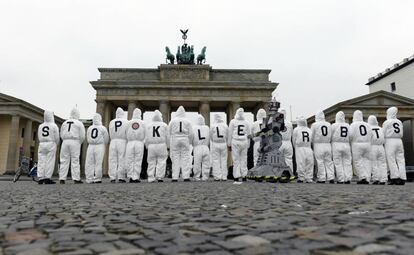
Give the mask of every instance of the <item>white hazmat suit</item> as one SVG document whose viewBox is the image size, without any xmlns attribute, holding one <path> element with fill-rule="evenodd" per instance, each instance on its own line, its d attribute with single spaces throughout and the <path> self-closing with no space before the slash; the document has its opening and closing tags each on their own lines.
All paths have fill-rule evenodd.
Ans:
<svg viewBox="0 0 414 255">
<path fill-rule="evenodd" d="M 236 112 L 235 117 L 230 122 L 228 132 L 228 146 L 231 146 L 231 150 L 233 165 L 233 176 L 237 182 L 240 178 L 244 178 L 247 174 L 247 152 L 249 147 L 249 143 L 248 134 L 251 134 L 250 126 L 248 122 L 244 118 L 244 108 L 239 108 Z"/>
<path fill-rule="evenodd" d="M 383 131 L 381 127 L 379 127 L 377 119 L 373 114 L 368 117 L 368 123 L 370 127 L 372 132 L 371 141 L 371 156 L 372 174 L 372 178 L 373 184 L 384 184 L 388 181 L 387 172 L 387 168 L 385 152 L 384 145 L 385 140 Z"/>
<path fill-rule="evenodd" d="M 253 150 L 254 162 L 254 166 L 256 166 L 258 159 L 260 152 L 259 154 L 260 142 L 260 136 L 255 136 L 255 134 L 261 131 L 262 127 L 263 120 L 266 118 L 266 112 L 263 108 L 259 109 L 256 115 L 256 119 L 258 119 L 253 123 L 252 128 L 252 134 L 254 143 Z"/>
<path fill-rule="evenodd" d="M 215 123 L 211 125 L 210 130 L 210 137 L 211 141 L 210 145 L 212 161 L 213 175 L 215 180 L 227 180 L 228 173 L 227 162 L 228 149 L 227 148 L 228 127 L 227 125 L 219 114 L 214 114 Z"/>
<path fill-rule="evenodd" d="M 116 118 L 111 121 L 109 125 L 109 133 L 111 141 L 109 147 L 109 172 L 108 172 L 111 182 L 115 182 L 117 178 L 119 182 L 125 182 L 126 175 L 125 170 L 125 163 L 124 161 L 125 157 L 126 145 L 127 141 L 126 134 L 126 130 L 128 122 L 127 117 L 123 109 L 118 107 L 116 111 Z"/>
<path fill-rule="evenodd" d="M 192 163 L 191 160 L 191 154 L 190 145 L 193 139 L 193 129 L 190 121 L 186 119 L 186 115 L 184 107 L 180 106 L 177 111 L 175 116 L 170 122 L 168 128 L 168 132 L 170 136 L 170 155 L 172 163 L 172 177 L 173 181 L 177 181 L 179 177 L 181 169 L 182 178 L 186 181 L 190 181 L 190 175 Z"/>
<path fill-rule="evenodd" d="M 86 138 L 87 136 L 88 147 L 86 155 L 85 169 L 86 181 L 88 183 L 102 183 L 102 166 L 105 153 L 105 147 L 109 140 L 109 135 L 106 127 L 102 125 L 102 119 L 100 114 L 96 113 L 93 118 L 93 124 L 88 128 Z"/>
<path fill-rule="evenodd" d="M 145 124 L 141 117 L 142 113 L 139 108 L 134 109 L 132 119 L 128 122 L 126 132 L 127 137 L 126 156 L 126 160 L 127 178 L 133 183 L 139 182 L 142 166 L 142 162 L 144 153 L 144 149 L 145 135 L 146 129 Z"/>
<path fill-rule="evenodd" d="M 46 184 L 52 184 L 55 183 L 51 181 L 55 165 L 57 147 L 60 141 L 59 133 L 59 129 L 54 120 L 54 116 L 53 112 L 49 111 L 44 111 L 44 122 L 39 125 L 37 133 L 39 142 L 38 153 L 37 175 L 39 180 L 39 184 L 45 183 Z"/>
<path fill-rule="evenodd" d="M 194 162 L 193 171 L 195 180 L 200 180 L 201 176 L 203 181 L 208 180 L 210 173 L 210 154 L 209 145 L 210 141 L 209 132 L 209 127 L 205 123 L 204 117 L 202 115 L 198 115 L 197 120 L 197 125 L 194 125 L 193 132 L 194 135 L 193 140 L 193 146 Z"/>
<path fill-rule="evenodd" d="M 350 128 L 349 124 L 345 122 L 345 116 L 344 112 L 340 111 L 336 115 L 336 120 L 334 124 L 332 124 L 332 147 L 333 161 L 335 166 L 337 181 L 338 183 L 343 184 L 343 183 L 350 184 L 352 179 L 352 161 L 350 143 L 349 132 Z"/>
<path fill-rule="evenodd" d="M 315 122 L 311 125 L 313 148 L 317 166 L 317 178 L 318 182 L 323 182 L 328 181 L 333 184 L 335 178 L 334 169 L 334 165 L 332 159 L 332 154 L 331 139 L 332 135 L 331 124 L 325 121 L 325 114 L 321 111 L 315 115 Z"/>
<path fill-rule="evenodd" d="M 303 182 L 305 181 L 309 183 L 313 182 L 313 177 L 314 161 L 313 152 L 311 146 L 312 140 L 312 133 L 311 129 L 307 127 L 307 120 L 303 117 L 299 117 L 297 121 L 297 127 L 293 131 L 292 139 L 295 150 L 295 155 L 297 167 L 298 182 Z"/>
<path fill-rule="evenodd" d="M 70 163 L 71 169 L 71 176 L 75 183 L 81 183 L 80 172 L 80 163 L 79 161 L 81 146 L 85 138 L 85 128 L 82 122 L 79 121 L 80 114 L 77 108 L 73 108 L 71 112 L 69 119 L 62 124 L 60 133 L 61 135 L 61 139 L 63 140 L 60 153 L 60 163 L 59 178 L 62 184 L 66 180 Z"/>
<path fill-rule="evenodd" d="M 350 139 L 352 152 L 352 156 L 355 169 L 357 173 L 359 180 L 358 184 L 369 184 L 370 179 L 371 175 L 371 159 L 370 155 L 371 151 L 371 129 L 367 123 L 363 121 L 363 116 L 362 111 L 356 110 L 353 115 L 353 120 L 350 126 Z"/>
<path fill-rule="evenodd" d="M 294 176 L 293 169 L 293 163 L 292 159 L 293 155 L 292 138 L 292 136 L 293 126 L 291 122 L 286 119 L 286 110 L 280 107 L 279 112 L 283 114 L 284 118 L 284 120 L 285 130 L 280 132 L 282 136 L 282 144 L 279 150 L 285 160 L 285 163 L 289 166 L 290 172 L 290 176 L 292 177 Z"/>
<path fill-rule="evenodd" d="M 403 132 L 403 125 L 401 121 L 397 117 L 398 110 L 396 107 L 392 107 L 387 110 L 387 120 L 383 124 L 383 129 L 385 140 L 385 149 L 388 166 L 390 170 L 390 177 L 391 181 L 390 184 L 397 184 L 404 185 L 407 178 L 406 177 L 406 173 L 404 151 L 404 147 L 402 142 Z"/>
<path fill-rule="evenodd" d="M 158 182 L 162 182 L 165 176 L 166 168 L 166 163 L 168 156 L 167 146 L 168 138 L 168 129 L 167 124 L 162 121 L 162 115 L 160 111 L 156 110 L 153 115 L 152 120 L 147 126 L 145 143 L 148 150 L 148 154 L 147 158 L 148 166 L 147 170 L 148 176 L 148 182 L 153 182 L 158 179 Z"/>
</svg>

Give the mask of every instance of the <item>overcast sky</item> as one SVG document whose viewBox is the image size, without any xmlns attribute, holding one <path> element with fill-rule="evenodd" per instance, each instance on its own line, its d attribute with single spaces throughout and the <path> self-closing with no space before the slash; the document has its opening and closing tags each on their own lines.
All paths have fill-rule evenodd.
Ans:
<svg viewBox="0 0 414 255">
<path fill-rule="evenodd" d="M 237 0 L 142 1 L 130 0 L 116 1 L 94 0 L 44 0 L 40 1 L 0 0 L 0 92 L 20 98 L 44 109 L 53 110 L 59 117 L 67 118 L 73 105 L 78 105 L 82 118 L 90 118 L 96 109 L 95 95 L 89 81 L 98 79 L 97 67 L 138 67 L 155 68 L 165 61 L 165 45 L 173 49 L 182 43 L 179 28 L 189 28 L 188 43 L 194 45 L 197 54 L 203 46 L 207 46 L 207 63 L 214 68 L 260 68 L 271 69 L 271 81 L 280 83 L 278 91 L 283 107 L 292 109 L 293 118 L 299 115 L 309 116 L 338 102 L 368 93 L 368 88 L 365 84 L 368 78 L 389 67 L 414 53 L 414 20 L 413 15 L 414 1 L 406 0 L 346 0 L 341 1 L 327 0 L 280 1 L 272 0 L 243 1 Z"/>
</svg>

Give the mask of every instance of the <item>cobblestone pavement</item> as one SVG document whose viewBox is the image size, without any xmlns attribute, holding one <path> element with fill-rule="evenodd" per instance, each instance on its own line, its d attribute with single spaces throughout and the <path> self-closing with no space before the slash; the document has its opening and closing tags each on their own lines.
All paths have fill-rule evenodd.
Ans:
<svg viewBox="0 0 414 255">
<path fill-rule="evenodd" d="M 236 185 L 231 182 L 181 183 L 154 183 L 126 184 L 38 185 L 32 182 L 20 182 L 15 184 L 3 181 L 0 186 L 0 254 L 190 254 L 196 253 L 219 254 L 383 254 L 414 254 L 414 183 L 403 186 L 375 186 L 316 184 L 279 184 L 250 182 Z"/>
</svg>

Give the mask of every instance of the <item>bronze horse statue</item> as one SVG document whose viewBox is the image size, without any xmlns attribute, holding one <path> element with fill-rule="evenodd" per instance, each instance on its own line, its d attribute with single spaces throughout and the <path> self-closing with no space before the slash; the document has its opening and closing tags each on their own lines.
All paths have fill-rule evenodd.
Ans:
<svg viewBox="0 0 414 255">
<path fill-rule="evenodd" d="M 166 62 L 167 64 L 169 60 L 170 63 L 168 64 L 174 64 L 175 58 L 173 54 L 171 54 L 169 47 L 165 47 L 166 53 L 167 53 L 166 58 Z"/>
<path fill-rule="evenodd" d="M 205 63 L 206 58 L 205 57 L 206 47 L 205 45 L 202 49 L 201 54 L 200 53 L 197 57 L 197 64 L 200 65 Z"/>
</svg>

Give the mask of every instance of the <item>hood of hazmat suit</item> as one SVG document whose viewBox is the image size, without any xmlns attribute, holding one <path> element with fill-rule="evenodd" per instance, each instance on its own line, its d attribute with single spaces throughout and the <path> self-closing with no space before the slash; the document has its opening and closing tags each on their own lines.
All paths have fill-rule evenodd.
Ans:
<svg viewBox="0 0 414 255">
<path fill-rule="evenodd" d="M 256 115 L 256 119 L 260 121 L 262 121 L 264 117 L 265 119 L 266 117 L 266 112 L 265 110 L 261 108 L 262 109 L 259 109 Z"/>
<path fill-rule="evenodd" d="M 297 121 L 297 125 L 301 127 L 307 127 L 307 121 L 305 117 L 302 116 L 298 118 Z"/>
<path fill-rule="evenodd" d="M 153 118 L 152 116 L 152 121 L 155 122 L 161 122 L 163 121 L 161 112 L 158 110 L 157 109 L 154 113 Z"/>
<path fill-rule="evenodd" d="M 219 114 L 215 114 L 214 117 L 215 122 L 218 123 L 223 123 L 224 121 L 221 115 Z"/>
<path fill-rule="evenodd" d="M 100 114 L 98 113 L 96 113 L 93 117 L 93 125 L 101 126 L 102 124 L 102 118 Z"/>
<path fill-rule="evenodd" d="M 363 121 L 363 114 L 360 110 L 356 110 L 353 115 L 353 122 L 362 121 Z"/>
<path fill-rule="evenodd" d="M 176 112 L 176 117 L 179 118 L 185 118 L 186 113 L 184 108 L 183 106 L 179 106 L 179 107 Z"/>
<path fill-rule="evenodd" d="M 44 122 L 49 123 L 55 123 L 54 116 L 53 112 L 51 111 L 46 110 L 44 113 Z"/>
<path fill-rule="evenodd" d="M 235 119 L 242 120 L 244 120 L 244 109 L 242 108 L 238 108 L 235 115 Z"/>
<path fill-rule="evenodd" d="M 80 115 L 79 111 L 76 107 L 72 109 L 70 114 L 70 118 L 73 119 L 74 119 L 78 120 L 80 117 Z"/>
<path fill-rule="evenodd" d="M 338 123 L 345 123 L 345 116 L 344 112 L 340 111 L 338 113 L 337 111 L 335 122 Z"/>
<path fill-rule="evenodd" d="M 315 120 L 318 121 L 325 121 L 325 116 L 323 111 L 319 111 L 315 116 Z"/>
<path fill-rule="evenodd" d="M 389 107 L 391 108 L 387 109 L 387 120 L 390 119 L 397 119 L 398 108 L 396 107 Z"/>
<path fill-rule="evenodd" d="M 116 118 L 125 119 L 126 115 L 125 117 L 125 113 L 123 109 L 119 107 L 118 107 L 116 111 Z"/>
<path fill-rule="evenodd" d="M 135 108 L 133 112 L 132 119 L 139 120 L 140 120 L 142 119 L 141 115 L 142 117 L 142 113 L 140 109 L 139 108 Z"/>
<path fill-rule="evenodd" d="M 371 114 L 368 118 L 368 123 L 369 125 L 374 127 L 378 126 L 378 122 L 376 116 L 372 115 Z"/>
<path fill-rule="evenodd" d="M 201 125 L 199 126 L 204 125 L 205 125 L 205 120 L 203 116 L 199 114 L 197 118 L 197 125 Z"/>
</svg>

